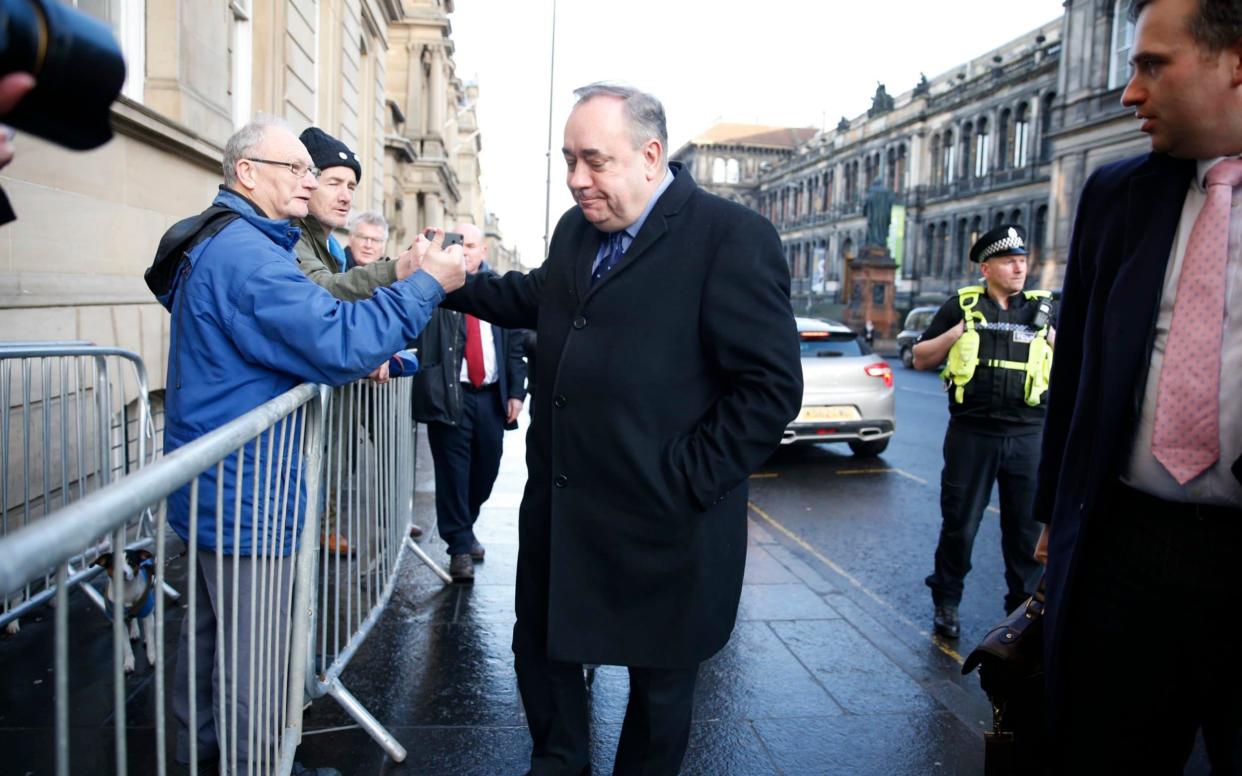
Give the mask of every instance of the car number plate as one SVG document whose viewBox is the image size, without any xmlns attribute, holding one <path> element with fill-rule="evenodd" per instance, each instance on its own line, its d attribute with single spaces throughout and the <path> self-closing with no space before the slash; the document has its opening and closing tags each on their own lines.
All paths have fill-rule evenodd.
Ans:
<svg viewBox="0 0 1242 776">
<path fill-rule="evenodd" d="M 855 420 L 860 418 L 859 412 L 854 406 L 847 405 L 829 406 L 803 407 L 796 422 L 806 422 L 840 420 Z"/>
</svg>

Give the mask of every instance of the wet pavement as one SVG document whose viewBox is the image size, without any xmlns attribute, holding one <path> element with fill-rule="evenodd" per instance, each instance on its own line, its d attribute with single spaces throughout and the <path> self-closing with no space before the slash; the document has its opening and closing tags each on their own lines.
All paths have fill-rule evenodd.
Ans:
<svg viewBox="0 0 1242 776">
<path fill-rule="evenodd" d="M 975 677 L 960 677 L 954 656 L 920 632 L 925 607 L 906 607 L 904 596 L 887 599 L 879 583 L 898 567 L 917 576 L 914 599 L 929 601 L 921 582 L 935 540 L 898 524 L 917 511 L 920 522 L 938 526 L 935 489 L 888 471 L 867 475 L 840 474 L 857 469 L 892 469 L 889 459 L 855 460 L 842 445 L 780 451 L 754 478 L 747 569 L 737 627 L 727 647 L 701 667 L 690 746 L 682 772 L 715 776 L 763 774 L 982 774 L 982 735 L 991 713 Z M 518 504 L 525 481 L 523 431 L 508 434 L 501 475 L 476 529 L 488 552 L 472 586 L 445 586 L 414 558 L 407 558 L 389 608 L 343 678 L 348 687 L 410 751 L 405 763 L 395 764 L 329 699 L 318 701 L 309 709 L 299 760 L 309 765 L 333 765 L 346 774 L 524 774 L 530 747 L 512 665 L 511 638 Z M 595 773 L 609 774 L 627 701 L 628 679 L 623 667 L 600 667 L 589 695 Z M 420 447 L 416 512 L 428 529 L 434 512 L 430 455 Z M 908 420 L 914 433 L 909 452 L 927 446 L 937 460 L 944 420 Z M 421 545 L 435 558 L 447 563 L 443 543 L 430 530 Z M 998 572 L 989 591 L 999 609 Z M 907 463 L 922 472 L 933 464 Z"/>
<path fill-rule="evenodd" d="M 895 359 L 899 430 L 880 459 L 855 459 L 844 445 L 780 449 L 751 480 L 750 545 L 738 625 L 728 646 L 701 667 L 685 773 L 715 776 L 777 774 L 910 775 L 983 773 L 983 731 L 990 726 L 990 708 L 974 676 L 960 676 L 960 659 L 1000 616 L 1003 585 L 997 519 L 990 513 L 980 532 L 962 606 L 963 636 L 959 644 L 929 636 L 931 604 L 923 579 L 930 569 L 939 525 L 938 483 L 947 404 L 934 375 L 904 370 Z M 307 708 L 299 762 L 337 767 L 345 776 L 399 773 L 457 776 L 518 776 L 526 771 L 530 748 L 510 650 L 516 553 L 517 510 L 524 481 L 524 430 L 508 434 L 501 474 L 476 530 L 488 553 L 473 586 L 446 586 L 407 552 L 390 604 L 343 677 L 344 684 L 409 750 L 407 761 L 396 764 L 328 697 Z M 9 675 L 0 685 L 0 772 L 50 773 L 50 613 L 26 622 L 20 637 L 0 640 L 0 661 Z M 73 709 L 75 773 L 106 773 L 111 748 L 108 625 L 78 595 L 71 599 L 75 654 L 71 683 L 80 702 Z M 598 668 L 589 696 L 595 774 L 609 774 L 629 691 L 623 667 Z M 142 665 L 128 684 L 131 752 L 149 751 L 151 736 L 150 672 Z M 416 514 L 427 533 L 420 544 L 445 565 L 444 544 L 434 534 L 431 460 L 422 433 L 417 462 Z M 1206 773 L 1199 754 L 1186 773 Z M 170 606 L 170 648 L 179 613 Z"/>
</svg>

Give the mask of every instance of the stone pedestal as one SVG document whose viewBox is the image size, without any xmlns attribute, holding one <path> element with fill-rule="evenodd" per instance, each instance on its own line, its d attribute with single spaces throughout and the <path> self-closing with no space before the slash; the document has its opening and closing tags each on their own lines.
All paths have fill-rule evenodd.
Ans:
<svg viewBox="0 0 1242 776">
<path fill-rule="evenodd" d="M 873 322 L 876 338 L 894 338 L 901 327 L 894 309 L 896 263 L 885 246 L 866 245 L 857 255 L 846 262 L 843 286 L 845 308 L 844 323 L 861 333 L 868 319 Z"/>
</svg>

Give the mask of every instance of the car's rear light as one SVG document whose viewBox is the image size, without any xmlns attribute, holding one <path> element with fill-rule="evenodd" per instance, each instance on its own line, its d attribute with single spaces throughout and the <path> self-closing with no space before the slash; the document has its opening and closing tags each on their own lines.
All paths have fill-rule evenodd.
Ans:
<svg viewBox="0 0 1242 776">
<path fill-rule="evenodd" d="M 887 362 L 882 361 L 878 363 L 866 366 L 864 370 L 868 376 L 879 378 L 883 379 L 885 387 L 890 388 L 893 386 L 893 373 L 891 368 Z"/>
</svg>

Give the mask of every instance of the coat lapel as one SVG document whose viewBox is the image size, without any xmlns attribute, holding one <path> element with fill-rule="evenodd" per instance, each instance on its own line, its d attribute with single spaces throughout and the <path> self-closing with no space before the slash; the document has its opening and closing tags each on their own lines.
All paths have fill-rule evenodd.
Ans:
<svg viewBox="0 0 1242 776">
<path fill-rule="evenodd" d="M 594 261 L 604 241 L 602 233 L 587 222 L 573 264 L 573 285 L 576 297 L 580 303 L 588 296 L 591 290 L 591 277 Z"/>
<path fill-rule="evenodd" d="M 676 214 L 697 187 L 690 174 L 680 162 L 671 162 L 670 166 L 674 174 L 674 180 L 661 196 L 651 211 L 639 232 L 616 266 L 593 287 L 590 283 L 591 269 L 588 262 L 585 279 L 586 298 L 588 298 L 597 290 L 641 259 L 659 240 L 668 230 L 668 218 Z M 598 250 L 600 243 L 596 243 L 595 251 L 591 255 L 592 261 Z"/>
</svg>

